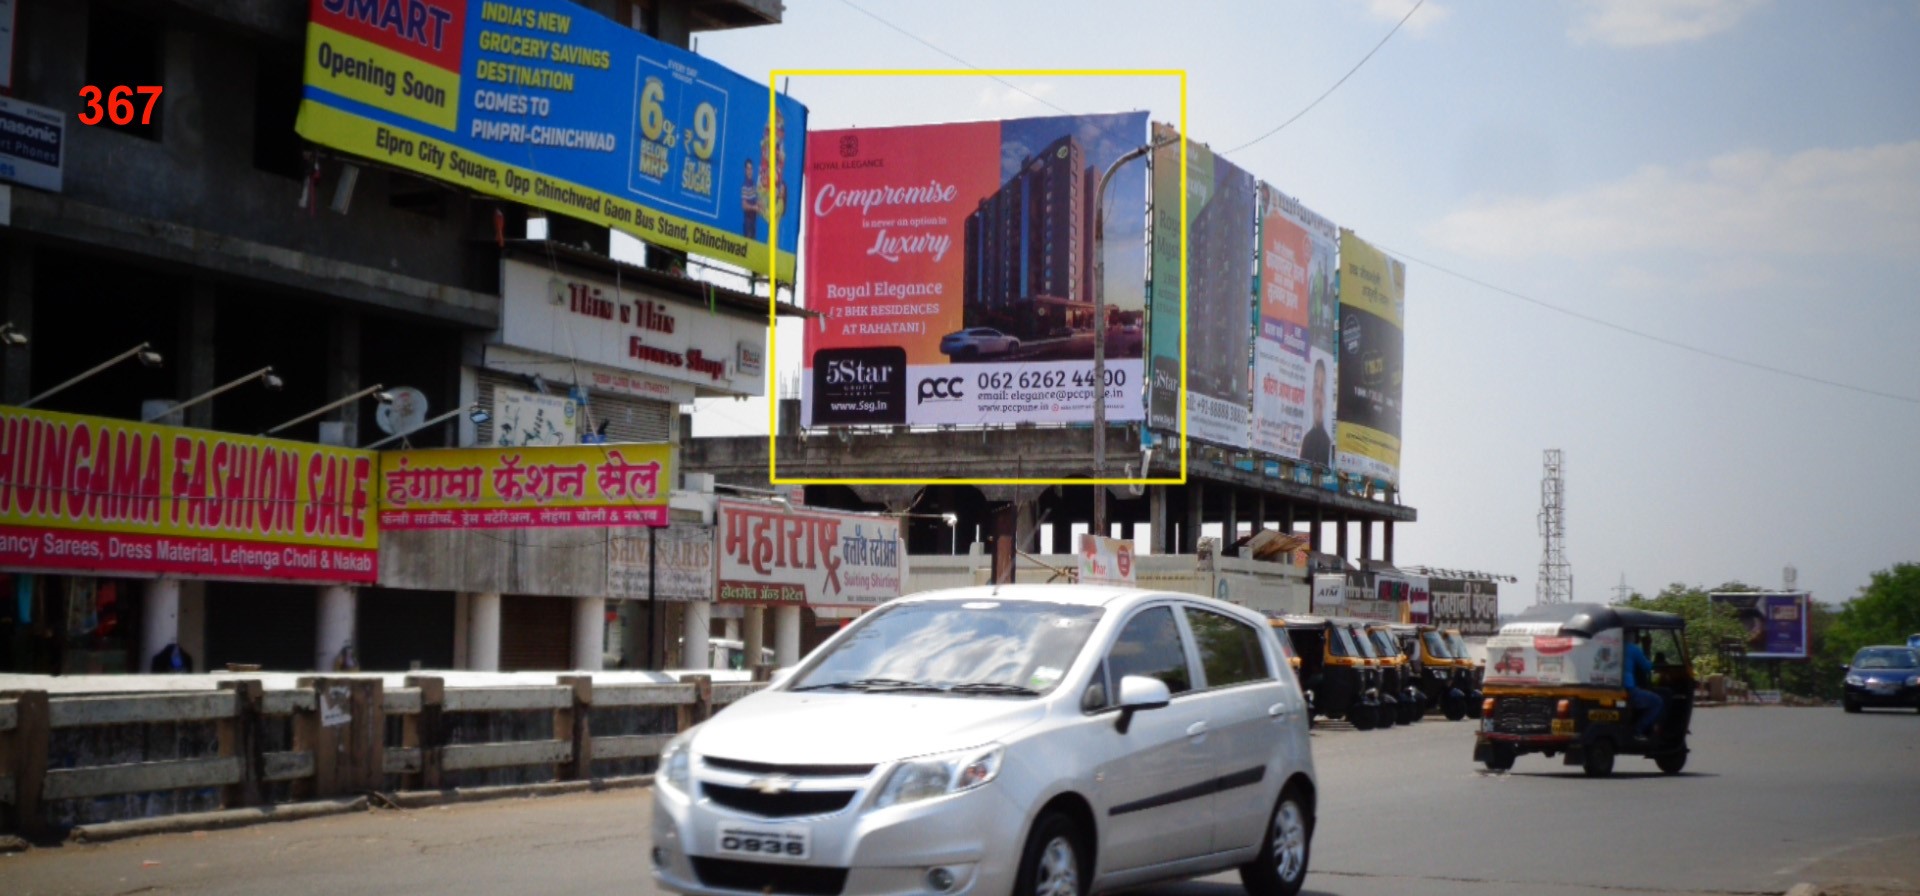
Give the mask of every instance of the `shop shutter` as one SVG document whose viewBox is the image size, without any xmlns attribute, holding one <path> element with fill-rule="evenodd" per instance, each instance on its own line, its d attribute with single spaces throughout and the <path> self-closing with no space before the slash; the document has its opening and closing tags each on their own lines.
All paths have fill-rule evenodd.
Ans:
<svg viewBox="0 0 1920 896">
<path fill-rule="evenodd" d="M 501 600 L 500 672 L 564 670 L 573 668 L 571 656 L 572 601 L 568 598 L 506 595 Z"/>
<path fill-rule="evenodd" d="M 455 624 L 455 597 L 452 592 L 370 588 L 363 588 L 359 590 L 357 630 L 359 660 L 363 671 L 407 671 L 415 661 L 424 669 L 449 669 L 453 667 Z"/>
<path fill-rule="evenodd" d="M 607 442 L 645 442 L 662 443 L 668 440 L 671 423 L 677 413 L 677 407 L 672 403 L 595 391 L 589 393 L 590 405 L 586 414 L 580 415 L 583 429 L 589 416 L 595 426 L 607 423 Z M 476 402 L 491 413 L 494 409 L 494 395 L 497 388 L 531 390 L 530 384 L 522 377 L 483 369 L 478 372 Z M 477 445 L 490 445 L 493 439 L 493 422 L 476 426 Z"/>
</svg>

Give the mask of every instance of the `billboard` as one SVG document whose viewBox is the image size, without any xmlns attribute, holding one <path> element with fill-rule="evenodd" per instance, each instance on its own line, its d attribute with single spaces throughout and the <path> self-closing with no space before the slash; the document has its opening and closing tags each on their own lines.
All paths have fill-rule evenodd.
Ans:
<svg viewBox="0 0 1920 896">
<path fill-rule="evenodd" d="M 1199 144 L 1187 144 L 1187 342 L 1188 436 L 1242 449 L 1250 445 L 1250 360 L 1254 298 L 1255 184 L 1253 177 Z M 1177 430 L 1180 321 L 1178 314 L 1178 145 L 1157 150 L 1155 173 L 1155 310 L 1152 339 L 1155 372 L 1149 400 L 1151 426 Z M 1172 231 L 1172 253 L 1166 252 L 1167 231 Z"/>
<path fill-rule="evenodd" d="M 1082 533 L 1079 537 L 1077 581 L 1082 584 L 1102 584 L 1132 586 L 1137 584 L 1134 559 L 1134 545 L 1132 541 L 1101 536 L 1091 533 Z"/>
<path fill-rule="evenodd" d="M 718 577 L 717 599 L 724 603 L 765 605 L 802 604 L 810 606 L 873 606 L 901 595 L 908 556 L 897 518 L 845 513 L 741 501 L 717 501 Z"/>
<path fill-rule="evenodd" d="M 1499 632 L 1499 616 L 1497 583 L 1491 581 L 1428 577 L 1429 608 L 1427 621 L 1439 628 L 1457 630 L 1464 636 L 1488 636 Z"/>
<path fill-rule="evenodd" d="M 809 136 L 805 305 L 824 318 L 806 329 L 802 404 L 809 425 L 988 424 L 1091 421 L 1094 339 L 1105 338 L 1107 419 L 1141 420 L 1146 165 L 1134 162 L 1118 170 L 1107 190 L 1104 259 L 1094 258 L 1094 192 L 1106 166 L 1147 139 L 1144 112 L 817 132 Z M 1094 321 L 1094 272 L 1103 266 L 1107 321 Z"/>
<path fill-rule="evenodd" d="M 1252 418 L 1252 448 L 1270 455 L 1303 460 L 1330 469 L 1333 465 L 1335 350 L 1337 311 L 1334 283 L 1338 232 L 1333 223 L 1300 205 L 1298 201 L 1264 183 L 1260 185 L 1260 247 L 1258 277 L 1258 326 L 1254 347 L 1254 380 Z"/>
<path fill-rule="evenodd" d="M 1151 191 L 1152 229 L 1151 246 L 1150 313 L 1148 318 L 1149 384 L 1147 399 L 1149 428 L 1178 433 L 1181 429 L 1182 297 L 1180 135 L 1173 126 L 1155 122 L 1152 126 L 1153 158 Z M 1189 174 L 1194 157 L 1189 155 Z"/>
<path fill-rule="evenodd" d="M 376 578 L 378 537 L 373 452 L 175 427 L 6 407 L 0 409 L 0 566 L 59 571 L 292 580 L 331 583 L 372 583 Z"/>
<path fill-rule="evenodd" d="M 672 477 L 672 448 L 663 444 L 622 444 L 614 445 L 444 449 L 385 452 L 380 455 L 380 522 L 390 529 L 619 527 L 668 525 L 668 494 Z"/>
<path fill-rule="evenodd" d="M 769 88 L 684 49 L 674 48 L 564 0 L 409 0 L 405 4 L 364 0 L 312 0 L 305 57 L 304 92 L 295 130 L 310 141 L 467 189 L 618 229 L 647 241 L 761 271 L 769 270 L 769 212 L 778 202 L 783 245 L 794 246 L 800 217 L 785 197 L 798 183 L 806 122 L 806 108 L 783 95 L 775 98 L 773 139 L 769 140 Z M 789 248 L 778 255 L 776 276 L 791 280 L 795 257 Z"/>
<path fill-rule="evenodd" d="M 610 597 L 628 599 L 653 599 L 669 601 L 709 601 L 713 600 L 714 554 L 714 531 L 709 527 L 683 524 L 650 530 L 645 534 L 624 533 L 608 540 L 608 588 Z"/>
<path fill-rule="evenodd" d="M 1341 232 L 1339 277 L 1336 283 L 1340 307 L 1337 418 L 1336 468 L 1398 485 L 1401 444 L 1405 264 L 1387 255 L 1343 228 Z"/>
<path fill-rule="evenodd" d="M 1804 592 L 1716 592 L 1709 595 L 1712 604 L 1729 608 L 1746 631 L 1746 657 L 1752 659 L 1807 659 L 1809 594 Z"/>
</svg>

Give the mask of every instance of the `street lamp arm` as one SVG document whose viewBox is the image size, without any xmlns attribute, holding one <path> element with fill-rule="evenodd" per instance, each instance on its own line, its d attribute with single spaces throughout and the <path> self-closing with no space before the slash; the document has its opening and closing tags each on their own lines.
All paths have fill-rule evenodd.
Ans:
<svg viewBox="0 0 1920 896">
<path fill-rule="evenodd" d="M 381 383 L 343 397 L 263 432 L 261 436 L 269 436 L 329 412 L 366 396 L 382 392 L 385 388 Z"/>
<path fill-rule="evenodd" d="M 1128 162 L 1146 155 L 1163 144 L 1150 142 L 1134 148 L 1116 158 L 1103 172 L 1098 182 L 1094 199 L 1093 271 L 1094 315 L 1093 325 L 1094 343 L 1092 386 L 1094 390 L 1094 479 L 1106 479 L 1106 368 L 1105 359 L 1106 329 L 1106 305 L 1104 291 L 1104 199 L 1111 180 L 1120 167 Z M 1106 506 L 1106 484 L 1095 484 L 1091 532 L 1102 537 L 1108 536 Z"/>
<path fill-rule="evenodd" d="M 21 403 L 20 407 L 30 407 L 117 364 L 139 355 L 143 363 L 149 366 L 158 366 L 161 362 L 161 354 L 151 351 L 151 343 L 143 342 L 138 345 L 107 360 Z"/>
<path fill-rule="evenodd" d="M 270 365 L 254 371 L 193 398 L 170 406 L 154 414 L 143 416 L 143 422 L 150 422 L 209 400 L 234 388 L 256 379 L 264 379 L 270 388 L 277 389 L 279 381 L 273 372 L 274 368 Z"/>
</svg>

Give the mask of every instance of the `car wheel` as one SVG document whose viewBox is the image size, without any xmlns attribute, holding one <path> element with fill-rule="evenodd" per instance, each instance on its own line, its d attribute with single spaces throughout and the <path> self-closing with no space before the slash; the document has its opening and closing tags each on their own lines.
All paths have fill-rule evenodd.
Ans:
<svg viewBox="0 0 1920 896">
<path fill-rule="evenodd" d="M 1019 351 L 1021 344 L 1017 341 L 1010 341 L 1007 345 L 1005 352 L 1009 354 Z"/>
<path fill-rule="evenodd" d="M 1240 877 L 1249 896 L 1293 896 L 1301 890 L 1308 868 L 1313 821 L 1309 808 L 1290 784 L 1282 793 L 1273 813 L 1259 854 L 1253 861 L 1240 867 Z"/>
<path fill-rule="evenodd" d="M 1378 727 L 1382 729 L 1388 729 L 1393 727 L 1397 724 L 1399 715 L 1399 706 L 1397 702 L 1387 702 L 1383 701 L 1380 705 L 1378 711 Z"/>
<path fill-rule="evenodd" d="M 1482 698 L 1480 692 L 1475 691 L 1469 693 L 1466 700 L 1465 711 L 1467 716 L 1474 719 L 1479 719 L 1482 715 Z"/>
<path fill-rule="evenodd" d="M 1366 704 L 1357 704 L 1347 713 L 1348 719 L 1355 729 L 1365 731 L 1374 729 L 1378 723 L 1378 707 Z"/>
<path fill-rule="evenodd" d="M 1501 742 L 1496 742 L 1488 745 L 1488 752 L 1483 764 L 1488 770 L 1496 772 L 1505 772 L 1510 770 L 1515 763 L 1517 756 L 1516 750 L 1512 744 Z"/>
<path fill-rule="evenodd" d="M 1686 767 L 1688 755 L 1685 751 L 1672 754 L 1662 755 L 1656 758 L 1656 764 L 1662 773 L 1670 775 L 1678 774 Z"/>
<path fill-rule="evenodd" d="M 1858 713 L 1862 710 L 1859 704 L 1850 700 L 1843 700 L 1843 710 L 1847 713 Z"/>
<path fill-rule="evenodd" d="M 1443 699 L 1443 714 L 1448 721 L 1458 721 L 1464 718 L 1467 710 L 1464 696 L 1457 697 L 1450 694 Z"/>
<path fill-rule="evenodd" d="M 1611 740 L 1601 739 L 1593 742 L 1587 747 L 1583 770 L 1588 777 L 1606 777 L 1612 774 L 1615 757 L 1615 747 Z"/>
<path fill-rule="evenodd" d="M 1059 813 L 1050 813 L 1038 820 L 1027 840 L 1014 890 L 1015 896 L 1085 896 L 1091 869 L 1087 865 L 1083 835 L 1070 817 Z"/>
</svg>

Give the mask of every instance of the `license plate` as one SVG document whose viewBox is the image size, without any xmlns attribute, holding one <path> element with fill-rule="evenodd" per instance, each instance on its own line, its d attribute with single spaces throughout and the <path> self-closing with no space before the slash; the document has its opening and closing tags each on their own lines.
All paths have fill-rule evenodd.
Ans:
<svg viewBox="0 0 1920 896">
<path fill-rule="evenodd" d="M 1551 722 L 1551 730 L 1553 734 L 1570 734 L 1574 733 L 1574 724 L 1572 720 L 1566 719 L 1556 719 Z"/>
<path fill-rule="evenodd" d="M 803 861 L 810 859 L 810 831 L 806 827 L 782 825 L 751 825 L 727 824 L 718 826 L 716 833 L 718 851 L 724 854 L 762 858 L 772 858 Z"/>
<path fill-rule="evenodd" d="M 1878 682 L 1870 684 L 1870 691 L 1874 693 L 1885 694 L 1895 693 L 1896 685 L 1891 683 L 1879 683 Z"/>
<path fill-rule="evenodd" d="M 1590 710 L 1588 713 L 1589 720 L 1594 721 L 1616 722 L 1620 719 L 1618 712 L 1610 710 Z"/>
</svg>

